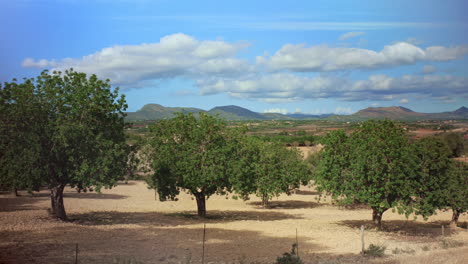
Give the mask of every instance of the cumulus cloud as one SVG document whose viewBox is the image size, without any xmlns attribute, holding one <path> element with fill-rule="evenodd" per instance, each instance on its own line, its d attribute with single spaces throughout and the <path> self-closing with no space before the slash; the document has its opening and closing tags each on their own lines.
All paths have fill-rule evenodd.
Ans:
<svg viewBox="0 0 468 264">
<path fill-rule="evenodd" d="M 337 106 L 334 112 L 336 114 L 351 114 L 355 112 L 351 108 L 347 107 L 342 107 L 338 106 L 338 108 Z"/>
<path fill-rule="evenodd" d="M 303 77 L 288 73 L 276 73 L 274 74 L 251 77 L 240 80 L 219 79 L 201 80 L 197 82 L 202 94 L 208 95 L 209 94 L 226 93 L 232 97 L 253 99 L 268 102 L 288 102 L 306 99 L 335 98 L 345 101 L 353 101 L 374 100 L 379 101 L 392 100 L 409 95 L 420 95 L 434 98 L 444 96 L 455 94 L 462 96 L 468 96 L 468 78 L 456 76 L 444 75 L 427 75 L 421 76 L 411 75 L 407 75 L 396 78 L 384 75 L 371 75 L 367 79 L 354 81 L 336 77 Z"/>
<path fill-rule="evenodd" d="M 229 76 L 243 74 L 250 71 L 252 66 L 247 61 L 238 59 L 234 57 L 240 50 L 247 47 L 248 43 L 230 43 L 222 41 L 200 41 L 188 35 L 180 33 L 162 37 L 158 43 L 147 43 L 139 45 L 120 45 L 105 48 L 95 53 L 79 58 L 67 58 L 58 61 L 42 59 L 37 61 L 31 58 L 25 59 L 22 64 L 24 67 L 51 68 L 55 70 L 63 70 L 72 67 L 78 71 L 97 74 L 101 78 L 110 78 L 113 84 L 122 85 L 133 85 L 148 80 L 181 77 L 198 77 L 206 75 L 215 76 Z"/>
<path fill-rule="evenodd" d="M 437 68 L 435 66 L 431 65 L 427 65 L 423 66 L 422 72 L 426 74 L 428 74 L 433 73 L 437 71 Z"/>
<path fill-rule="evenodd" d="M 468 53 L 468 45 L 451 47 L 434 46 L 423 49 L 406 42 L 400 42 L 385 46 L 381 51 L 375 51 L 367 49 L 340 47 L 330 47 L 326 45 L 308 46 L 301 44 L 296 45 L 290 44 L 286 44 L 278 51 L 270 57 L 262 56 L 257 56 L 257 63 L 265 66 L 270 70 L 274 71 L 281 70 L 287 70 L 297 72 L 313 72 L 364 69 L 372 69 L 414 64 L 421 61 L 444 61 L 453 60 L 461 58 Z"/>
<path fill-rule="evenodd" d="M 344 34 L 339 37 L 339 40 L 344 41 L 344 40 L 352 38 L 366 34 L 363 32 L 349 32 Z"/>
<path fill-rule="evenodd" d="M 286 114 L 288 113 L 287 109 L 274 108 L 272 109 L 266 109 L 265 108 L 264 113 L 277 113 Z"/>
</svg>

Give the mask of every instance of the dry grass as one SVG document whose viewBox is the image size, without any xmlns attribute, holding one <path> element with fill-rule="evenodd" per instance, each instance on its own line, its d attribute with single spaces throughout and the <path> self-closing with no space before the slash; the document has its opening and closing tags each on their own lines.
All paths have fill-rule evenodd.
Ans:
<svg viewBox="0 0 468 264">
<path fill-rule="evenodd" d="M 384 245 L 387 249 L 384 258 L 368 258 L 358 255 L 361 248 L 359 226 L 370 224 L 371 211 L 365 207 L 353 209 L 338 208 L 326 200 L 318 203 L 316 199 L 318 194 L 312 189 L 304 187 L 290 197 L 285 195 L 271 201 L 271 209 L 261 209 L 258 198 L 246 202 L 213 195 L 207 202 L 208 219 L 196 218 L 196 203 L 188 194 L 182 194 L 177 202 L 160 202 L 154 200 L 154 191 L 148 189 L 144 183 L 135 181 L 128 184 L 121 184 L 111 190 L 104 190 L 102 194 L 90 193 L 77 193 L 73 190 L 67 190 L 65 196 L 66 211 L 72 221 L 64 223 L 50 219 L 46 210 L 50 204 L 46 190 L 30 198 L 25 192 L 20 198 L 12 197 L 8 194 L 0 194 L 0 263 L 74 263 L 75 245 L 79 244 L 79 263 L 112 263 L 116 260 L 133 259 L 142 263 L 186 263 L 188 258 L 194 263 L 200 263 L 203 227 L 206 222 L 206 262 L 219 263 L 234 263 L 243 257 L 246 262 L 271 263 L 284 252 L 288 252 L 295 241 L 296 227 L 299 234 L 299 256 L 307 263 L 461 263 L 467 259 L 468 231 L 461 228 L 446 230 L 446 238 L 441 237 L 440 226 L 450 220 L 450 212 L 442 212 L 426 221 L 420 220 L 407 220 L 402 216 L 387 211 L 383 218 L 385 230 L 381 232 L 370 229 L 366 230 L 366 244 Z M 415 252 L 411 254 L 404 253 L 392 254 L 394 248 L 406 249 L 411 247 Z M 443 239 L 464 244 L 452 243 L 457 246 L 446 248 L 440 243 Z M 465 214 L 460 220 L 466 222 L 468 218 Z"/>
</svg>

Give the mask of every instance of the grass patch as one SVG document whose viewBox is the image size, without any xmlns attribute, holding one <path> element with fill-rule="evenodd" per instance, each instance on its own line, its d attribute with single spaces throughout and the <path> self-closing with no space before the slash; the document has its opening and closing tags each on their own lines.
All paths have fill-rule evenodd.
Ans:
<svg viewBox="0 0 468 264">
<path fill-rule="evenodd" d="M 444 249 L 459 247 L 460 247 L 464 245 L 464 243 L 459 241 L 453 240 L 449 240 L 445 239 L 441 241 L 441 247 Z"/>
<path fill-rule="evenodd" d="M 396 248 L 392 250 L 392 254 L 414 254 L 416 251 L 414 249 L 407 247 L 403 249 L 401 248 Z"/>
<path fill-rule="evenodd" d="M 376 245 L 372 244 L 370 244 L 368 248 L 364 251 L 364 255 L 367 256 L 376 257 L 380 257 L 384 256 L 386 248 L 385 246 Z"/>
</svg>

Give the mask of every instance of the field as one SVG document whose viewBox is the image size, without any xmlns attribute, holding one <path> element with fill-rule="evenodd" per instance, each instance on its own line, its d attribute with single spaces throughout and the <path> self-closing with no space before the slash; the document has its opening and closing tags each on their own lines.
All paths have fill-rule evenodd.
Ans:
<svg viewBox="0 0 468 264">
<path fill-rule="evenodd" d="M 246 202 L 220 196 L 213 196 L 207 201 L 208 219 L 204 220 L 196 217 L 196 203 L 188 194 L 181 194 L 178 201 L 158 202 L 155 198 L 154 191 L 147 189 L 146 184 L 140 181 L 131 181 L 127 184 L 123 183 L 110 190 L 104 190 L 100 193 L 78 193 L 70 188 L 65 191 L 65 206 L 71 222 L 60 222 L 49 218 L 47 210 L 50 204 L 47 190 L 32 196 L 20 191 L 21 197 L 13 197 L 9 194 L 0 194 L 0 263 L 75 263 L 75 250 L 78 243 L 78 263 L 201 263 L 202 251 L 203 225 L 206 223 L 205 263 L 272 263 L 283 253 L 289 251 L 297 236 L 300 256 L 306 263 L 464 263 L 468 257 L 468 232 L 466 228 L 467 214 L 460 219 L 464 228 L 446 228 L 442 237 L 441 224 L 447 224 L 452 212 L 442 212 L 426 221 L 409 219 L 389 211 L 384 214 L 384 231 L 379 232 L 370 228 L 371 211 L 366 208 L 341 208 L 331 204 L 329 200 L 316 201 L 317 194 L 311 187 L 303 187 L 290 197 L 285 195 L 273 200 L 269 209 L 261 209 L 259 200 L 255 197 Z M 360 225 L 366 225 L 365 238 L 366 248 L 370 243 L 386 247 L 385 258 L 372 258 L 359 255 L 361 248 Z"/>
</svg>

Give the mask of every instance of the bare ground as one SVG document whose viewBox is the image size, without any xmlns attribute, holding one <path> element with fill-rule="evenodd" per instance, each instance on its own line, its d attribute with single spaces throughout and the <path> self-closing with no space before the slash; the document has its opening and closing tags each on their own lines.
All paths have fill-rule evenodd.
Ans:
<svg viewBox="0 0 468 264">
<path fill-rule="evenodd" d="M 297 229 L 300 256 L 307 263 L 464 263 L 468 258 L 468 231 L 463 228 L 444 229 L 445 237 L 441 237 L 441 225 L 448 223 L 452 212 L 441 212 L 427 221 L 407 219 L 403 216 L 390 212 L 384 213 L 384 231 L 379 232 L 370 228 L 371 211 L 366 208 L 345 209 L 332 205 L 328 200 L 317 202 L 317 193 L 312 189 L 305 187 L 291 196 L 284 195 L 272 201 L 270 210 L 261 208 L 257 197 L 245 202 L 221 196 L 213 196 L 207 201 L 208 219 L 196 218 L 196 203 L 188 194 L 181 194 L 178 201 L 159 202 L 155 200 L 154 191 L 148 190 L 144 182 L 132 181 L 101 193 L 81 193 L 68 189 L 65 194 L 65 203 L 70 222 L 62 222 L 51 219 L 48 214 L 49 200 L 47 190 L 31 197 L 24 192 L 21 197 L 13 197 L 9 194 L 0 194 L 0 263 L 75 263 L 75 250 L 78 243 L 78 263 L 127 263 L 131 260 L 138 261 L 132 263 L 201 263 L 202 249 L 203 225 L 206 224 L 205 263 L 273 263 L 281 254 L 290 250 L 291 244 L 295 242 Z M 359 228 L 362 224 L 367 227 L 365 234 L 366 246 L 371 243 L 386 247 L 386 258 L 371 258 L 359 256 L 361 245 Z M 461 221 L 466 223 L 468 216 L 463 214 Z"/>
</svg>

